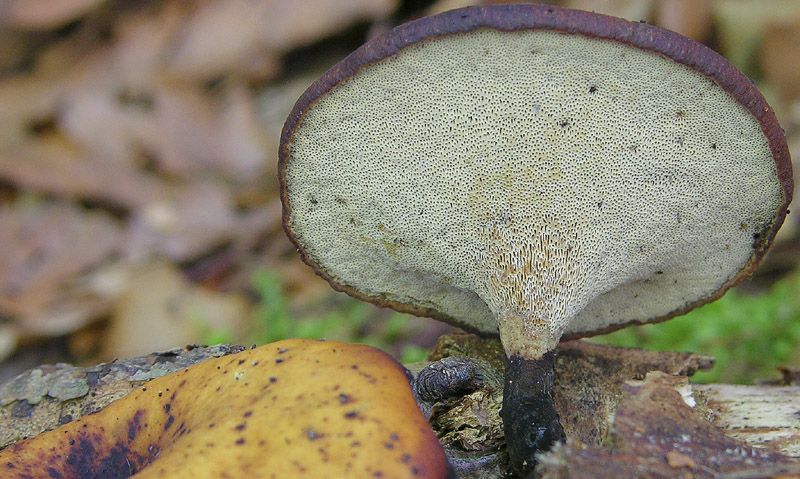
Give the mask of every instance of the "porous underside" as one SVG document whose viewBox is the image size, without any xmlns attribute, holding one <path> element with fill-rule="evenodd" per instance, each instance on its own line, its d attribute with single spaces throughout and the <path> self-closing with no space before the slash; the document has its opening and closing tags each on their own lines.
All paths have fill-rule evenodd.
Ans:
<svg viewBox="0 0 800 479">
<path fill-rule="evenodd" d="M 714 294 L 742 270 L 770 232 L 785 199 L 767 139 L 750 113 L 709 78 L 660 55 L 617 42 L 539 30 L 512 32 L 483 29 L 422 41 L 365 68 L 318 99 L 304 115 L 286 147 L 285 184 L 290 210 L 286 225 L 310 261 L 342 287 L 372 299 L 398 303 L 419 311 L 427 310 L 483 333 L 497 332 L 497 317 L 529 316 L 520 336 L 546 323 L 551 342 L 563 333 L 575 335 L 612 328 L 616 325 L 660 319 Z"/>
</svg>

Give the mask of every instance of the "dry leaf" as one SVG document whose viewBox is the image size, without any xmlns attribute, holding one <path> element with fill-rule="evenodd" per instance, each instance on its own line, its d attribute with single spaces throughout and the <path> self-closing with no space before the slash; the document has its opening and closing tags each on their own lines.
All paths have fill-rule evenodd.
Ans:
<svg viewBox="0 0 800 479">
<path fill-rule="evenodd" d="M 424 15 L 432 15 L 459 8 L 490 3 L 500 3 L 498 2 L 489 2 L 482 0 L 439 0 L 425 10 Z"/>
<path fill-rule="evenodd" d="M 103 2 L 103 0 L 4 0 L 0 9 L 0 26 L 11 27 L 23 29 L 47 29 L 59 27 L 84 15 Z"/>
<path fill-rule="evenodd" d="M 702 42 L 709 36 L 712 25 L 712 0 L 662 0 L 656 3 L 656 23 L 662 27 L 698 41 Z"/>
<path fill-rule="evenodd" d="M 143 125 L 140 142 L 151 153 L 165 172 L 183 178 L 212 171 L 239 181 L 245 181 L 258 174 L 266 167 L 267 149 L 274 150 L 276 146 L 263 136 L 263 130 L 258 122 L 252 99 L 248 90 L 241 84 L 234 82 L 225 85 L 220 96 L 212 96 L 204 92 L 202 88 L 189 85 L 158 84 L 154 92 L 151 120 Z"/>
<path fill-rule="evenodd" d="M 766 25 L 795 20 L 800 12 L 800 3 L 795 0 L 762 0 L 755 2 L 748 0 L 715 0 L 713 4 L 713 13 L 716 23 L 722 54 L 738 68 L 748 74 L 754 74 L 755 59 L 758 52 L 758 46 L 763 36 L 764 30 Z"/>
<path fill-rule="evenodd" d="M 104 213 L 87 211 L 68 204 L 18 201 L 14 204 L 0 206 L 0 244 L 4 245 L 0 259 L 0 310 L 3 314 L 17 318 L 24 323 L 44 314 L 59 295 L 62 288 L 75 277 L 96 267 L 116 251 L 120 237 L 119 226 Z"/>
<path fill-rule="evenodd" d="M 233 341 L 244 339 L 249 319 L 250 304 L 242 294 L 215 292 L 204 289 L 188 282 L 176 267 L 166 263 L 143 266 L 134 273 L 115 308 L 104 343 L 103 358 L 132 357 L 153 351 L 206 341 L 210 333 L 221 332 L 228 333 Z"/>
<path fill-rule="evenodd" d="M 624 18 L 631 21 L 651 21 L 653 12 L 654 0 L 568 0 L 561 2 L 563 6 L 578 9 Z"/>
<path fill-rule="evenodd" d="M 289 2 L 282 0 L 220 0 L 205 2 L 189 19 L 178 41 L 170 66 L 170 73 L 194 81 L 204 82 L 215 79 L 232 71 L 239 71 L 250 77 L 260 74 L 262 79 L 277 75 L 277 55 L 290 49 L 305 45 L 338 31 L 358 21 L 383 19 L 396 9 L 397 0 L 296 0 Z"/>
<path fill-rule="evenodd" d="M 761 66 L 768 84 L 777 90 L 782 100 L 789 103 L 800 98 L 800 8 L 792 23 L 774 23 L 767 26 L 761 48 L 761 53 L 759 57 Z"/>
<path fill-rule="evenodd" d="M 168 1 L 161 3 L 160 8 L 142 11 L 120 16 L 114 27 L 115 41 L 111 59 L 112 67 L 118 83 L 123 84 L 132 98 L 141 98 L 151 93 L 152 83 L 162 74 L 177 36 L 186 19 L 190 5 L 196 2 Z"/>
<path fill-rule="evenodd" d="M 270 2 L 260 1 L 230 0 L 232 1 L 209 1 L 199 7 L 197 11 L 188 17 L 176 40 L 169 67 L 170 74 L 195 82 L 204 82 L 218 78 L 232 71 L 244 71 L 257 78 L 268 79 L 277 76 L 279 59 L 276 54 L 260 42 L 260 30 L 271 28 L 257 13 L 267 7 Z M 255 60 L 257 67 L 251 68 Z"/>
<path fill-rule="evenodd" d="M 153 255 L 163 255 L 175 261 L 183 261 L 194 258 L 213 248 L 233 239 L 236 236 L 241 217 L 236 211 L 229 192 L 222 183 L 198 182 L 184 187 L 177 187 L 172 190 L 170 196 L 153 201 L 136 210 L 129 221 L 125 240 L 124 251 L 129 258 L 139 261 Z"/>
<path fill-rule="evenodd" d="M 30 127 L 38 123 L 44 123 L 51 119 L 64 85 L 53 85 L 49 80 L 36 75 L 18 75 L 20 76 L 5 79 L 0 82 L 0 147 L 4 148 L 24 140 L 30 132 Z"/>
<path fill-rule="evenodd" d="M 0 323 L 0 361 L 4 360 L 13 353 L 16 348 L 18 335 L 14 326 L 8 323 Z"/>
<path fill-rule="evenodd" d="M 163 195 L 168 186 L 164 181 L 134 169 L 132 165 L 118 164 L 108 161 L 106 157 L 88 155 L 71 142 L 59 135 L 49 135 L 32 139 L 0 152 L 0 177 L 9 183 L 19 187 L 48 192 L 72 199 L 82 199 L 102 200 L 120 208 L 133 208 L 145 205 Z"/>
</svg>

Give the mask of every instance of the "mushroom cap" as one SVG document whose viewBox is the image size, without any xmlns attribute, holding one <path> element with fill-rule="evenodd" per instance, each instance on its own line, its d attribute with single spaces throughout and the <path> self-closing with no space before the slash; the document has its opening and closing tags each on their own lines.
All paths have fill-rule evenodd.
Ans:
<svg viewBox="0 0 800 479">
<path fill-rule="evenodd" d="M 494 334 L 500 317 L 535 314 L 534 322 L 554 321 L 552 339 L 590 335 L 631 324 L 666 320 L 717 298 L 756 268 L 784 219 L 793 188 L 790 158 L 785 138 L 771 108 L 747 77 L 714 51 L 680 35 L 646 24 L 552 6 L 517 4 L 465 8 L 407 23 L 371 40 L 324 74 L 297 102 L 282 131 L 279 171 L 285 230 L 307 262 L 336 289 L 386 307 L 450 322 L 473 332 Z"/>
<path fill-rule="evenodd" d="M 445 478 L 449 472 L 447 460 L 437 439 L 417 406 L 404 368 L 382 351 L 368 346 L 300 339 L 283 341 L 204 362 L 154 380 L 95 413 L 0 451 L 0 476 L 7 479 L 131 477 L 136 479 L 254 477 Z"/>
</svg>

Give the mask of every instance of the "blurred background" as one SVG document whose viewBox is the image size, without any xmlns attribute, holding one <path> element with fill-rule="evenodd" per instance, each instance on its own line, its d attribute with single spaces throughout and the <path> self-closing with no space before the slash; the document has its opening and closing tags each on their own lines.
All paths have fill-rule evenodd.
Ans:
<svg viewBox="0 0 800 479">
<path fill-rule="evenodd" d="M 281 230 L 276 173 L 279 131 L 295 100 L 315 78 L 369 38 L 413 18 L 453 8 L 490 2 L 453 0 L 0 0 L 0 382 L 40 363 L 67 362 L 89 364 L 197 343 L 259 344 L 287 337 L 321 337 L 374 344 L 404 361 L 422 360 L 439 335 L 453 327 L 380 309 L 334 292 L 301 261 Z M 717 302 L 664 324 L 623 330 L 595 340 L 654 349 L 687 350 L 718 357 L 717 367 L 698 380 L 740 382 L 779 376 L 775 368 L 800 366 L 800 283 L 796 215 L 789 215 L 771 254 L 752 279 Z M 800 157 L 800 0 L 567 0 L 551 3 L 650 22 L 689 36 L 720 52 L 753 79 L 776 110 L 795 158 Z"/>
</svg>

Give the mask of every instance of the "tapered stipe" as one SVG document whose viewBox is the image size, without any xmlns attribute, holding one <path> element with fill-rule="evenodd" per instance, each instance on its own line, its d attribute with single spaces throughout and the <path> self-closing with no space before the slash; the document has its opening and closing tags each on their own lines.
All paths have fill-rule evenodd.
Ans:
<svg viewBox="0 0 800 479">
<path fill-rule="evenodd" d="M 519 477 L 524 477 L 532 471 L 535 465 L 535 453 L 547 450 L 557 442 L 565 441 L 565 435 L 554 406 L 552 396 L 555 360 L 555 351 L 549 351 L 541 359 L 531 360 L 512 355 L 506 359 L 506 366 L 503 405 L 501 412 L 504 425 L 506 442 L 509 454 L 509 470 Z"/>
</svg>

